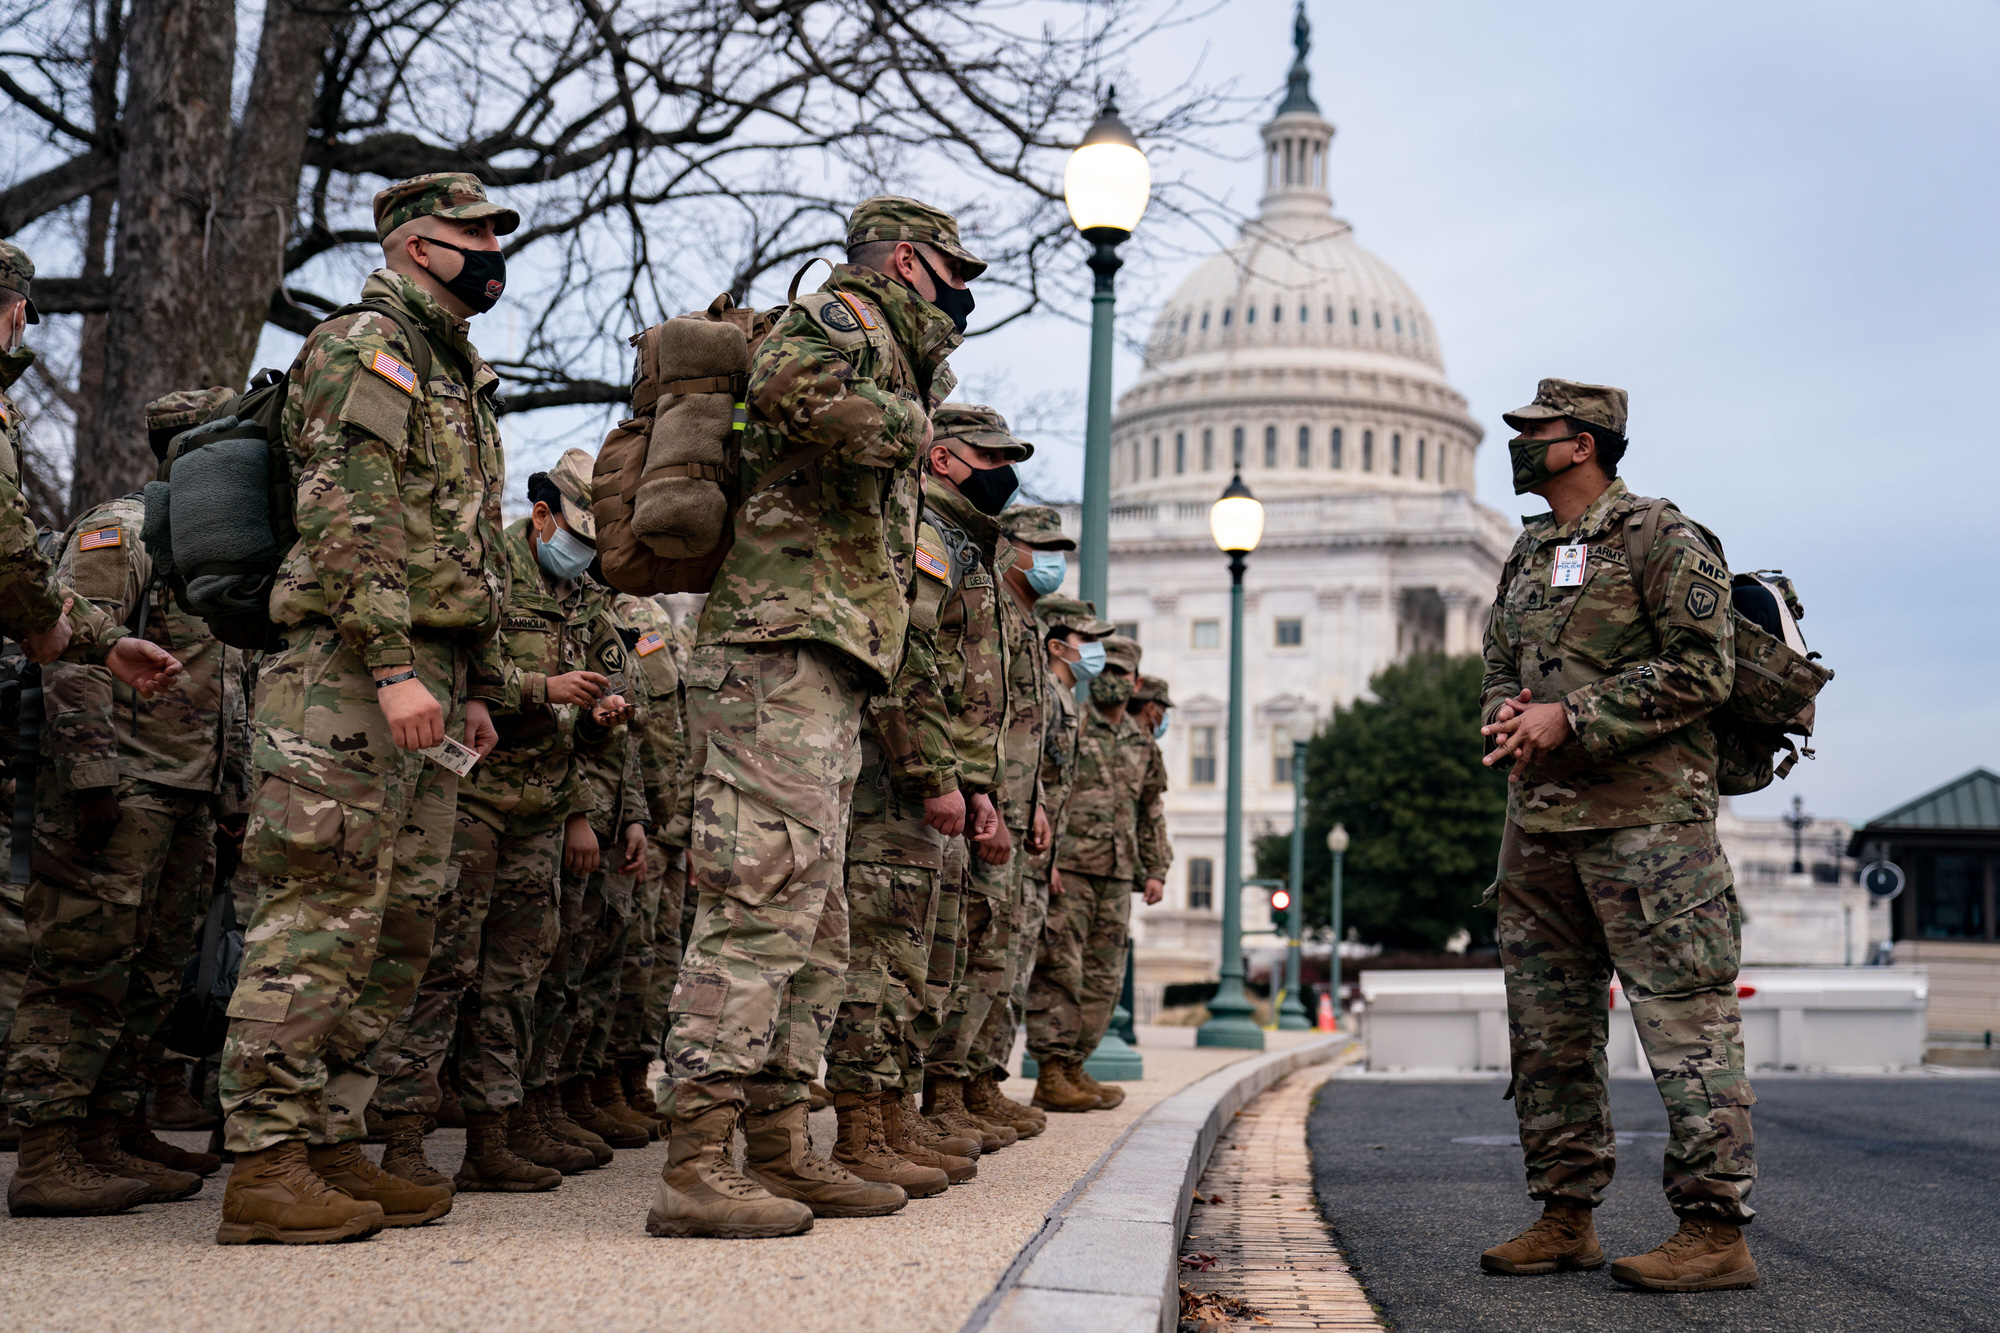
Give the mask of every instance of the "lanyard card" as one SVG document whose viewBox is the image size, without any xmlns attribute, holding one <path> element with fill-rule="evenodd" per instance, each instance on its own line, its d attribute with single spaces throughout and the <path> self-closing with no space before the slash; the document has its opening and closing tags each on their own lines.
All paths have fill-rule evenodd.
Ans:
<svg viewBox="0 0 2000 1333">
<path fill-rule="evenodd" d="M 462 777 L 468 775 L 478 761 L 479 756 L 477 751 L 447 737 L 440 745 L 418 751 L 426 758 Z"/>
<path fill-rule="evenodd" d="M 1587 545 L 1560 545 L 1556 551 L 1556 557 L 1551 576 L 1551 587 L 1580 587 L 1584 581 L 1587 550 Z"/>
</svg>

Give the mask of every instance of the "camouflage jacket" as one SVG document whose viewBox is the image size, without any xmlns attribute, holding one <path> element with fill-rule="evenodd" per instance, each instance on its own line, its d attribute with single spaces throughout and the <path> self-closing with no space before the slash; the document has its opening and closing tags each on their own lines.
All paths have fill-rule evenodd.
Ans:
<svg viewBox="0 0 2000 1333">
<path fill-rule="evenodd" d="M 1547 513 L 1527 520 L 1504 569 L 1486 633 L 1482 720 L 1490 722 L 1503 701 L 1527 687 L 1534 702 L 1562 702 L 1575 735 L 1509 788 L 1508 817 L 1530 833 L 1613 828 L 1714 818 L 1717 812 L 1716 740 L 1706 715 L 1728 697 L 1735 677 L 1729 577 L 1719 552 L 1679 510 L 1669 509 L 1652 559 L 1635 561 L 1652 576 L 1642 595 L 1627 545 L 1628 521 L 1649 504 L 1616 480 L 1575 522 L 1559 527 Z M 1553 582 L 1558 547 L 1585 547 L 1581 584 L 1558 587 Z"/>
<path fill-rule="evenodd" d="M 669 615 L 654 598 L 622 595 L 614 600 L 613 610 L 625 632 L 629 676 L 636 692 L 640 771 L 651 821 L 657 833 L 665 830 L 676 820 L 685 759 L 685 724 L 684 701 L 673 643 L 675 628 Z"/>
<path fill-rule="evenodd" d="M 398 325 L 378 313 L 361 313 L 330 320 L 311 333 L 291 368 L 282 422 L 299 470 L 296 512 L 300 540 L 285 562 L 272 595 L 271 618 L 287 626 L 327 617 L 368 667 L 409 664 L 413 630 L 459 635 L 472 650 L 469 695 L 498 701 L 501 670 L 497 642 L 506 562 L 498 558 L 504 473 L 501 437 L 490 402 L 498 378 L 467 339 L 467 324 L 453 318 L 413 281 L 380 269 L 363 284 L 362 299 L 395 305 L 413 316 L 432 349 L 431 378 L 418 385 L 411 352 Z"/>
<path fill-rule="evenodd" d="M 994 573 L 994 544 L 999 535 L 993 523 L 952 488 L 926 480 L 924 498 L 926 514 L 949 548 L 956 590 L 942 608 L 938 635 L 939 661 L 956 663 L 959 668 L 945 695 L 957 762 L 959 787 L 968 795 L 993 795 L 1001 784 L 1001 741 L 1009 723 L 1006 650 L 997 600 L 1003 595 Z"/>
<path fill-rule="evenodd" d="M 1038 881 L 1047 881 L 1061 849 L 1067 824 L 1069 801 L 1076 773 L 1081 709 L 1072 690 L 1045 668 L 1043 672 L 1043 710 L 1046 723 L 1042 735 L 1038 776 L 1041 802 L 1053 834 L 1050 846 L 1030 859 L 1028 873 Z M 1044 628 L 1039 620 L 1034 621 L 1038 632 Z"/>
<path fill-rule="evenodd" d="M 1136 810 L 1136 852 L 1140 870 L 1136 880 L 1164 880 L 1173 862 L 1173 851 L 1168 839 L 1164 811 L 1164 797 L 1167 787 L 1167 775 L 1163 753 L 1154 737 L 1135 721 L 1133 728 L 1145 761 L 1138 782 L 1139 795 Z"/>
<path fill-rule="evenodd" d="M 248 765 L 243 653 L 212 638 L 204 621 L 181 611 L 164 581 L 152 583 L 152 562 L 140 538 L 145 508 L 139 496 L 128 496 L 92 508 L 71 528 L 57 567 L 58 580 L 112 619 L 137 627 L 139 603 L 146 601 L 143 635 L 180 659 L 184 670 L 174 685 L 148 701 L 117 681 L 106 667 L 59 663 L 43 668 L 47 730 L 41 751 L 64 789 L 114 787 L 123 777 L 219 796 L 218 814 L 236 813 L 246 793 Z"/>
<path fill-rule="evenodd" d="M 628 722 L 611 729 L 610 743 L 600 748 L 578 746 L 577 756 L 580 790 L 570 813 L 585 812 L 600 835 L 618 835 L 630 823 L 653 824 L 644 781 L 640 731 Z M 615 607 L 618 594 L 586 578 L 586 599 L 596 610 L 587 620 L 572 620 L 571 635 L 578 652 L 575 664 L 564 669 L 593 671 L 623 685 L 622 698 L 636 705 L 643 689 L 632 679 L 631 658 Z M 586 715 L 578 723 L 598 730 Z"/>
<path fill-rule="evenodd" d="M 958 757 L 954 747 L 948 701 L 961 689 L 965 663 L 958 653 L 944 654 L 938 640 L 939 621 L 945 606 L 956 601 L 966 566 L 952 562 L 950 544 L 928 520 L 919 525 L 917 573 L 911 589 L 904 650 L 898 670 L 887 691 L 872 696 L 865 707 L 861 735 L 861 767 L 852 804 L 847 857 L 855 863 L 904 864 L 942 871 L 945 838 L 923 822 L 923 800 L 959 789 Z"/>
<path fill-rule="evenodd" d="M 1138 779 L 1143 775 L 1143 765 L 1136 768 L 1129 759 L 1135 725 L 1128 718 L 1113 726 L 1096 706 L 1082 707 L 1075 773 L 1056 863 L 1059 870 L 1122 880 L 1135 880 L 1140 870 L 1137 842 Z"/>
<path fill-rule="evenodd" d="M 507 597 L 500 636 L 502 689 L 492 712 L 499 744 L 460 784 L 460 802 L 465 808 L 507 836 L 529 836 L 561 823 L 572 809 L 583 807 L 582 756 L 616 751 L 612 762 L 622 778 L 625 728 L 603 729 L 573 705 L 549 705 L 546 688 L 548 677 L 586 668 L 586 646 L 617 634 L 610 610 L 612 594 L 585 578 L 552 586 L 539 567 L 527 534 L 528 521 L 525 517 L 506 528 L 499 544 L 506 566 Z"/>
<path fill-rule="evenodd" d="M 699 644 L 819 641 L 852 656 L 872 689 L 884 688 L 900 666 L 908 614 L 906 594 L 913 573 L 918 506 L 917 465 L 930 411 L 949 389 L 950 375 L 942 363 L 961 340 L 948 318 L 907 288 L 872 269 L 841 265 L 819 293 L 797 299 L 753 357 L 747 393 L 748 422 L 742 439 L 742 469 L 746 487 L 791 454 L 816 445 L 831 445 L 830 452 L 751 496 L 735 517 L 734 540 L 703 607 Z"/>
<path fill-rule="evenodd" d="M 1034 617 L 1002 580 L 997 595 L 1006 665 L 1006 721 L 1000 741 L 1000 778 L 997 801 L 1004 823 L 1016 832 L 1031 829 L 1034 810 L 1039 801 L 1043 732 L 1046 715 L 1046 672 Z M 1016 550 L 1004 541 L 996 555 L 995 569 L 1004 569 L 1013 558 Z"/>
</svg>

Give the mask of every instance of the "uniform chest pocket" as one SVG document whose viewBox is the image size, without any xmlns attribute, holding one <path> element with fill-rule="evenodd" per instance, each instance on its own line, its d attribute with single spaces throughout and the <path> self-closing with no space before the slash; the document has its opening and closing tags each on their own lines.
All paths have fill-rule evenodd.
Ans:
<svg viewBox="0 0 2000 1333">
<path fill-rule="evenodd" d="M 1637 586 L 1622 551 L 1591 547 L 1584 583 L 1577 588 L 1550 590 L 1569 594 L 1562 604 L 1553 611 L 1546 637 L 1548 642 L 1604 668 L 1613 668 L 1629 660 L 1636 641 L 1652 639 Z"/>
<path fill-rule="evenodd" d="M 517 669 L 559 675 L 559 634 L 556 622 L 540 616 L 514 612 L 507 615 L 504 622 L 504 649 L 509 660 Z"/>
</svg>

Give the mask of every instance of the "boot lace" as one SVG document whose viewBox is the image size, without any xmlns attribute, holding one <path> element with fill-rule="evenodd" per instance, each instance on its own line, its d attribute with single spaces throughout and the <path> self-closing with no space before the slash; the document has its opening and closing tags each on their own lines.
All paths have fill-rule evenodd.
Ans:
<svg viewBox="0 0 2000 1333">
<path fill-rule="evenodd" d="M 1705 1221 L 1683 1218 L 1675 1234 L 1660 1245 L 1659 1252 L 1663 1257 L 1676 1262 L 1684 1258 L 1692 1257 L 1712 1245 L 1712 1224 Z"/>
</svg>

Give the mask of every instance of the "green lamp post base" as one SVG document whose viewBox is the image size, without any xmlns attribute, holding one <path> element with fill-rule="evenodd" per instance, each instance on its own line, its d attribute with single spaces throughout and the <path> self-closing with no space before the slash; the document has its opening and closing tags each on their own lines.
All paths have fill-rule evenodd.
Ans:
<svg viewBox="0 0 2000 1333">
<path fill-rule="evenodd" d="M 1283 1031 L 1301 1031 L 1312 1030 L 1313 1026 L 1306 1013 L 1302 1003 L 1296 994 L 1288 994 L 1280 1007 L 1277 1017 L 1276 1030 Z"/>
<path fill-rule="evenodd" d="M 1215 1047 L 1252 1050 L 1263 1050 L 1266 1044 L 1264 1031 L 1257 1023 L 1253 1007 L 1242 999 L 1226 1000 L 1219 997 L 1209 1005 L 1210 1018 L 1196 1030 L 1196 1047 Z"/>
</svg>

